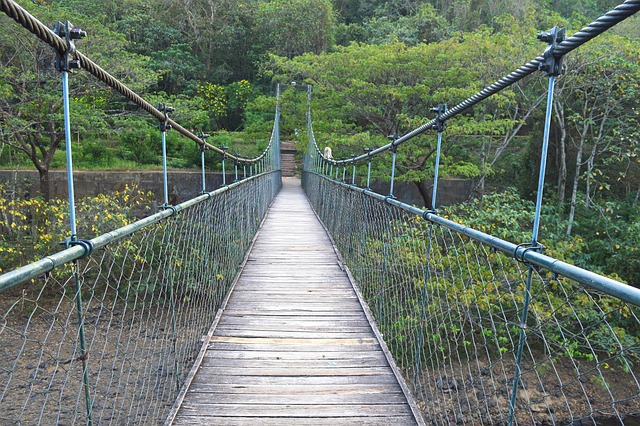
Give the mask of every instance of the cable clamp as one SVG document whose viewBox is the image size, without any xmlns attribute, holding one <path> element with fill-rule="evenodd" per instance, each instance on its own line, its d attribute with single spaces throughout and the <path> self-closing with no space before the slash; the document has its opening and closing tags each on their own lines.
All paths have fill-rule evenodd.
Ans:
<svg viewBox="0 0 640 426">
<path fill-rule="evenodd" d="M 437 113 L 436 118 L 436 123 L 431 127 L 439 133 L 443 132 L 446 128 L 446 121 L 442 117 L 447 111 L 447 104 L 440 104 L 436 107 L 430 109 L 432 111 Z"/>
<path fill-rule="evenodd" d="M 523 243 L 519 244 L 515 247 L 513 257 L 518 261 L 523 263 L 527 263 L 525 259 L 525 256 L 528 251 L 534 251 L 538 253 L 542 253 L 542 251 L 547 247 L 537 242 L 535 243 Z M 525 249 L 521 251 L 520 256 L 519 253 L 520 249 Z"/>
<path fill-rule="evenodd" d="M 55 25 L 53 31 L 54 33 L 65 40 L 67 47 L 66 52 L 62 54 L 58 51 L 56 55 L 55 68 L 61 72 L 69 72 L 75 69 L 80 69 L 80 62 L 76 59 L 71 59 L 71 55 L 75 54 L 76 48 L 73 40 L 79 40 L 87 36 L 86 31 L 74 28 L 72 24 L 68 21 L 58 21 Z"/>
<path fill-rule="evenodd" d="M 543 54 L 543 61 L 539 64 L 538 69 L 545 72 L 548 77 L 561 75 L 562 67 L 562 62 L 564 55 L 559 54 L 555 54 L 555 49 L 559 43 L 565 40 L 566 36 L 566 28 L 561 29 L 555 26 L 547 32 L 546 31 L 536 35 L 536 38 L 541 41 L 548 43 L 548 44 Z"/>
<path fill-rule="evenodd" d="M 178 211 L 175 206 L 167 205 L 162 205 L 158 207 L 161 210 L 171 210 L 172 212 L 171 216 L 172 216 L 176 215 Z"/>
<path fill-rule="evenodd" d="M 169 125 L 169 118 L 168 114 L 174 111 L 174 108 L 166 105 L 166 103 L 162 103 L 157 106 L 158 110 L 163 113 L 163 120 L 160 121 L 159 128 L 161 132 L 165 132 L 171 129 L 172 127 L 170 123 Z"/>
</svg>

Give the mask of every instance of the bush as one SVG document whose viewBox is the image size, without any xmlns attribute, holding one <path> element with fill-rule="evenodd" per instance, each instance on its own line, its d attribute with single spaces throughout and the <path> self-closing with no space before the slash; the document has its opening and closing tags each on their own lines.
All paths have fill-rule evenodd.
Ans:
<svg viewBox="0 0 640 426">
<path fill-rule="evenodd" d="M 22 198 L 15 195 L 17 191 L 10 191 L 0 184 L 0 273 L 3 273 L 61 250 L 62 246 L 59 243 L 69 236 L 69 200 L 53 199 L 46 203 L 42 198 Z M 76 205 L 76 214 L 79 238 L 89 239 L 131 223 L 141 211 L 149 209 L 152 204 L 152 194 L 140 192 L 136 186 L 125 186 L 125 189 L 108 195 L 104 194 L 80 199 Z"/>
</svg>

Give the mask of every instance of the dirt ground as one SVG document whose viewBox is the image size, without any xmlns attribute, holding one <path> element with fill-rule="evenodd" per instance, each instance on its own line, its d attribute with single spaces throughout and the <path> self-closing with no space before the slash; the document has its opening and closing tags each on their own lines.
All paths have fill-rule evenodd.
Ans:
<svg viewBox="0 0 640 426">
<path fill-rule="evenodd" d="M 617 365 L 609 365 L 606 370 L 596 368 L 596 363 L 572 361 L 566 358 L 544 364 L 539 362 L 535 369 L 525 362 L 523 366 L 521 385 L 518 392 L 514 425 L 587 425 L 608 426 L 623 425 L 640 426 L 640 388 L 635 378 L 640 376 L 637 371 L 632 373 Z M 512 392 L 514 363 L 498 356 L 492 363 L 484 359 L 463 362 L 456 370 L 465 374 L 451 374 L 452 368 L 443 373 L 424 370 L 421 374 L 415 394 L 426 424 L 477 424 L 506 425 L 509 417 L 510 396 Z M 582 373 L 578 378 L 576 369 Z"/>
</svg>

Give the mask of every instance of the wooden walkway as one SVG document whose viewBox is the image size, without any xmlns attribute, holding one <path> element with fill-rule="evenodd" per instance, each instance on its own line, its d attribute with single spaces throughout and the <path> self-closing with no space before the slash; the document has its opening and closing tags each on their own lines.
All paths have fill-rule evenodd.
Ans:
<svg viewBox="0 0 640 426">
<path fill-rule="evenodd" d="M 174 425 L 390 425 L 417 425 L 410 405 L 373 331 L 351 283 L 342 268 L 328 236 L 312 211 L 297 179 L 285 177 L 283 188 L 273 205 L 259 233 L 243 271 L 214 330 L 199 367 L 173 420 Z"/>
</svg>

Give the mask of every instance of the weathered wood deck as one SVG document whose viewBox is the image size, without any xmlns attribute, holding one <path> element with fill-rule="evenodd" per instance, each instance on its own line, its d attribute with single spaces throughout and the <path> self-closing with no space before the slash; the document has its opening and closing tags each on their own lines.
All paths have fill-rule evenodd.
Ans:
<svg viewBox="0 0 640 426">
<path fill-rule="evenodd" d="M 283 189 L 274 203 L 259 233 L 244 269 L 219 320 L 195 375 L 173 421 L 174 425 L 289 425 L 356 424 L 360 425 L 417 424 L 411 407 L 380 345 L 347 275 L 342 268 L 328 236 L 312 211 L 297 179 L 285 179 Z"/>
</svg>

